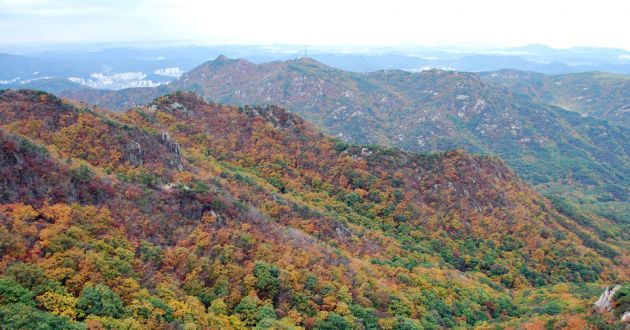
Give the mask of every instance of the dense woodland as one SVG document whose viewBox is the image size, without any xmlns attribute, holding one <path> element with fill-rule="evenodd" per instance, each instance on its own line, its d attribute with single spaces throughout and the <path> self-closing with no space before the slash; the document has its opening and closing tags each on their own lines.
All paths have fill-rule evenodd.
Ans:
<svg viewBox="0 0 630 330">
<path fill-rule="evenodd" d="M 37 328 L 42 329 L 319 329 L 564 328 L 568 329 L 617 327 L 609 315 L 591 313 L 591 304 L 606 286 L 630 280 L 630 252 L 622 229 L 608 219 L 580 211 L 536 193 L 499 159 L 456 151 L 418 155 L 380 146 L 355 146 L 324 135 L 302 119 L 277 107 L 239 107 L 207 103 L 194 94 L 176 93 L 160 97 L 151 104 L 118 113 L 61 100 L 49 94 L 32 91 L 4 91 L 0 93 L 0 319 L 3 329 Z M 630 288 L 623 288 L 616 304 L 628 304 Z"/>
</svg>

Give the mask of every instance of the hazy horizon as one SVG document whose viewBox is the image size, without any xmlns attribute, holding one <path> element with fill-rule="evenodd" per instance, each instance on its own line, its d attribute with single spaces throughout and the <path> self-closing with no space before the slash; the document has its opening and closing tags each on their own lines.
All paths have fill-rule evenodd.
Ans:
<svg viewBox="0 0 630 330">
<path fill-rule="evenodd" d="M 66 42 L 42 44 L 0 44 L 0 53 L 19 55 L 28 55 L 40 53 L 62 53 L 97 52 L 111 50 L 150 50 L 194 48 L 210 48 L 253 47 L 272 52 L 276 51 L 280 54 L 302 54 L 306 47 L 308 53 L 365 54 L 409 54 L 428 52 L 438 52 L 456 54 L 482 54 L 511 55 L 515 56 L 533 54 L 528 52 L 528 48 L 547 49 L 553 51 L 610 50 L 630 53 L 630 49 L 616 47 L 590 46 L 553 47 L 547 44 L 535 43 L 511 46 L 505 46 L 469 43 L 432 45 L 414 44 L 385 45 L 379 44 L 351 45 L 328 45 L 308 44 L 274 43 L 215 43 L 191 40 L 137 40 L 139 41 L 119 42 Z"/>
<path fill-rule="evenodd" d="M 102 0 L 85 1 L 71 0 L 0 0 L 0 50 L 45 47 L 51 48 L 102 45 L 145 47 L 153 45 L 166 46 L 198 45 L 203 46 L 230 45 L 308 45 L 312 47 L 346 47 L 350 48 L 371 47 L 485 48 L 496 49 L 520 47 L 531 45 L 545 45 L 557 49 L 584 47 L 611 48 L 630 50 L 630 40 L 627 36 L 626 13 L 630 12 L 630 2 L 607 0 L 587 4 L 568 1 L 547 2 L 540 0 L 526 2 L 486 0 L 472 3 L 454 0 L 420 4 L 397 0 L 385 3 L 350 1 L 339 3 L 327 0 L 314 4 L 279 0 L 260 2 L 241 0 L 228 3 L 209 3 L 198 0 L 177 1 L 173 0 L 108 1 Z"/>
</svg>

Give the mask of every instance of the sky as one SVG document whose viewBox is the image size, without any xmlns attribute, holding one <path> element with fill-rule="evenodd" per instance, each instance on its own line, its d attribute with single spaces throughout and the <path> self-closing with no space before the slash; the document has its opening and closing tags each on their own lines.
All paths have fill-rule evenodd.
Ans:
<svg viewBox="0 0 630 330">
<path fill-rule="evenodd" d="M 294 0 L 227 0 L 213 1 L 191 0 L 0 0 L 0 45 L 41 45 L 91 43 L 124 43 L 162 41 L 183 41 L 201 44 L 298 44 L 321 45 L 377 45 L 386 46 L 409 45 L 435 46 L 454 45 L 472 45 L 506 47 L 534 44 L 543 44 L 557 48 L 580 46 L 615 47 L 630 50 L 630 0 L 624 0 L 454 0 L 414 1 L 392 0 L 381 1 L 329 0 L 308 1 Z"/>
</svg>

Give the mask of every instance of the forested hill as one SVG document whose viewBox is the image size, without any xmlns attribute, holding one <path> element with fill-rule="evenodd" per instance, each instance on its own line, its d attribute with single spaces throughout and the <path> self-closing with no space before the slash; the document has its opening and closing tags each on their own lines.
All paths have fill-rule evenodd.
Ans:
<svg viewBox="0 0 630 330">
<path fill-rule="evenodd" d="M 72 91 L 61 95 L 109 108 L 126 109 L 135 104 L 144 104 L 169 91 L 184 90 L 193 91 L 209 100 L 233 104 L 274 104 L 282 106 L 310 121 L 326 132 L 350 143 L 387 145 L 411 152 L 441 152 L 461 148 L 470 152 L 494 155 L 502 158 L 523 178 L 545 194 L 561 195 L 581 208 L 605 215 L 622 223 L 630 217 L 630 144 L 630 128 L 622 126 L 628 100 L 627 77 L 622 75 L 586 74 L 547 76 L 530 73 L 512 74 L 505 72 L 485 74 L 432 70 L 415 73 L 397 70 L 385 70 L 368 73 L 354 73 L 333 68 L 308 58 L 257 64 L 242 60 L 219 57 L 197 67 L 170 84 L 159 88 L 133 89 L 118 91 Z"/>
<path fill-rule="evenodd" d="M 623 233 L 605 219 L 568 217 L 535 192 L 499 160 L 458 151 L 432 154 L 412 154 L 385 147 L 351 145 L 323 134 L 297 116 L 277 107 L 239 107 L 207 103 L 194 94 L 178 93 L 162 96 L 148 105 L 120 113 L 73 105 L 45 93 L 30 91 L 4 91 L 0 93 L 0 255 L 0 322 L 17 328 L 45 324 L 63 328 L 105 327 L 109 328 L 332 329 L 362 328 L 407 329 L 489 326 L 534 326 L 562 322 L 577 325 L 598 321 L 585 313 L 605 284 L 628 280 L 630 265 Z"/>
</svg>

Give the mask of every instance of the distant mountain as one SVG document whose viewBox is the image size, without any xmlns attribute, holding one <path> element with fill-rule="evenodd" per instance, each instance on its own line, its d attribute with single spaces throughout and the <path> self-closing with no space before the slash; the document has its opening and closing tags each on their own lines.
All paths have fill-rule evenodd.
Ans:
<svg viewBox="0 0 630 330">
<path fill-rule="evenodd" d="M 192 62 L 183 60 L 176 61 L 177 65 L 171 60 L 155 58 L 143 58 L 140 50 L 133 52 L 136 56 L 124 55 L 115 56 L 115 52 L 109 52 L 105 54 L 90 52 L 75 54 L 62 54 L 50 53 L 25 56 L 19 56 L 7 54 L 0 54 L 0 88 L 29 88 L 33 87 L 52 92 L 59 86 L 59 82 L 68 79 L 84 88 L 119 89 L 131 87 L 156 86 L 176 79 L 184 70 L 188 70 L 203 60 L 199 59 Z"/>
<path fill-rule="evenodd" d="M 82 90 L 86 88 L 86 87 L 78 83 L 72 81 L 66 78 L 38 78 L 30 80 L 24 81 L 11 83 L 0 87 L 4 88 L 17 89 L 27 89 L 47 91 L 47 92 L 52 93 L 58 94 L 63 92 L 67 92 L 75 90 Z"/>
<path fill-rule="evenodd" d="M 115 91 L 96 89 L 91 89 L 85 88 L 66 90 L 57 94 L 68 98 L 78 100 L 85 103 L 119 111 L 141 105 L 145 105 L 154 99 L 162 95 L 169 93 L 172 89 L 165 85 L 164 86 L 141 88 L 132 88 Z"/>
<path fill-rule="evenodd" d="M 615 224 L 600 217 L 584 218 L 568 214 L 532 190 L 500 160 L 461 151 L 421 155 L 384 147 L 351 145 L 324 135 L 298 116 L 276 106 L 238 107 L 207 102 L 189 93 L 168 94 L 146 105 L 121 113 L 76 107 L 49 94 L 32 91 L 1 91 L 0 100 L 0 230 L 2 261 L 0 274 L 0 324 L 55 324 L 60 328 L 106 327 L 119 328 L 196 328 L 349 329 L 357 325 L 374 329 L 378 326 L 406 329 L 470 328 L 475 326 L 524 327 L 559 321 L 598 322 L 585 312 L 606 283 L 625 281 L 629 278 L 628 252 L 623 245 L 628 235 Z"/>
<path fill-rule="evenodd" d="M 630 75 L 621 75 L 597 72 L 568 74 L 562 75 L 546 75 L 537 73 L 507 70 L 482 74 L 483 80 L 487 82 L 507 87 L 519 93 L 527 95 L 540 102 L 551 104 L 586 115 L 607 120 L 616 124 L 630 126 Z"/>
<path fill-rule="evenodd" d="M 476 72 L 495 71 L 507 68 L 517 68 L 523 71 L 527 71 L 542 72 L 550 74 L 558 74 L 579 71 L 584 69 L 577 69 L 569 65 L 559 62 L 544 63 L 529 61 L 520 56 L 512 55 L 474 55 L 463 57 L 454 61 L 450 65 L 451 68 L 458 71 Z"/>
<path fill-rule="evenodd" d="M 51 50 L 15 55 L 0 53 L 0 88 L 12 82 L 27 83 L 33 79 L 50 78 L 60 79 L 69 78 L 87 87 L 114 90 L 135 87 L 148 87 L 173 81 L 183 73 L 222 53 L 234 58 L 241 58 L 257 63 L 291 59 L 305 55 L 303 45 L 272 45 L 266 46 L 244 45 L 224 45 L 220 46 L 179 46 L 155 48 L 131 47 L 108 48 L 104 46 L 100 49 L 96 46 Z M 630 52 L 622 49 L 588 48 L 553 49 L 542 44 L 515 48 L 467 48 L 463 47 L 433 48 L 417 46 L 399 47 L 308 47 L 307 55 L 327 65 L 353 72 L 367 72 L 396 69 L 416 72 L 431 69 L 443 69 L 472 72 L 491 71 L 506 69 L 556 74 L 596 71 L 630 74 Z M 43 84 L 39 84 L 43 89 L 52 91 L 54 86 L 49 89 Z"/>
<path fill-rule="evenodd" d="M 21 56 L 13 55 L 4 53 L 0 53 L 0 81 L 8 82 L 27 74 L 30 75 L 35 71 L 34 66 L 32 62 L 29 58 Z"/>
</svg>

